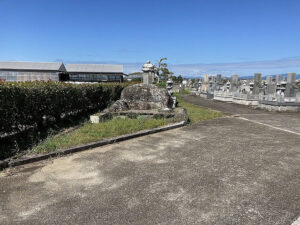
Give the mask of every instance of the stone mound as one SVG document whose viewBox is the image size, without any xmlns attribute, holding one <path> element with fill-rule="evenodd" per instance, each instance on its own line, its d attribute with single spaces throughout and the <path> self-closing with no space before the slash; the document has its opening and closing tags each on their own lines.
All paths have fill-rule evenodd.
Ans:
<svg viewBox="0 0 300 225">
<path fill-rule="evenodd" d="M 107 112 L 118 112 L 132 110 L 151 110 L 155 109 L 162 110 L 172 110 L 173 100 L 171 96 L 166 89 L 158 87 L 152 84 L 137 84 L 126 87 L 122 92 L 120 100 L 116 101 L 112 106 L 105 110 Z"/>
</svg>

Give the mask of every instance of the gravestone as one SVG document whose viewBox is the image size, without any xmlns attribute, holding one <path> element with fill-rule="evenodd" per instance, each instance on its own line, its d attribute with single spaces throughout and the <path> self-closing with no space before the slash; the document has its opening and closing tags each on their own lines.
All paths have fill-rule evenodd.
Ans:
<svg viewBox="0 0 300 225">
<path fill-rule="evenodd" d="M 222 85 L 223 85 L 222 79 L 222 75 L 221 74 L 217 74 L 216 79 L 216 85 L 215 89 L 218 90 L 220 90 Z"/>
<path fill-rule="evenodd" d="M 267 87 L 267 91 L 266 89 L 267 94 L 275 94 L 276 92 L 276 84 L 268 84 Z"/>
<path fill-rule="evenodd" d="M 284 94 L 284 96 L 289 97 L 295 97 L 296 93 L 295 86 L 296 77 L 296 73 L 288 73 L 287 77 L 286 88 Z"/>
<path fill-rule="evenodd" d="M 203 80 L 200 90 L 200 92 L 206 93 L 209 89 L 209 76 L 210 75 L 206 74 L 203 76 Z"/>
<path fill-rule="evenodd" d="M 287 83 L 291 83 L 289 84 L 295 83 L 296 79 L 296 73 L 288 73 L 287 78 Z"/>
<path fill-rule="evenodd" d="M 236 74 L 231 76 L 230 87 L 230 91 L 233 92 L 237 91 L 238 87 L 238 75 Z"/>
<path fill-rule="evenodd" d="M 222 75 L 221 74 L 217 74 L 216 81 L 219 86 L 222 82 Z"/>
<path fill-rule="evenodd" d="M 210 82 L 209 81 L 209 75 L 207 74 L 205 74 L 203 78 L 203 82 L 206 83 Z"/>
<path fill-rule="evenodd" d="M 254 95 L 258 95 L 260 92 L 261 85 L 262 81 L 262 74 L 260 73 L 255 73 L 254 76 L 253 92 Z"/>
<path fill-rule="evenodd" d="M 266 83 L 267 85 L 272 84 L 272 78 L 273 80 L 272 76 L 267 76 L 266 79 Z"/>
<path fill-rule="evenodd" d="M 273 83 L 273 77 L 271 76 L 267 76 L 266 79 L 266 86 L 267 84 L 266 89 L 266 94 L 275 94 L 276 90 L 276 84 Z"/>
<path fill-rule="evenodd" d="M 280 83 L 281 80 L 282 82 L 282 76 L 280 75 L 276 75 L 276 83 Z"/>
<path fill-rule="evenodd" d="M 300 92 L 297 92 L 296 95 L 296 102 L 300 102 Z"/>
</svg>

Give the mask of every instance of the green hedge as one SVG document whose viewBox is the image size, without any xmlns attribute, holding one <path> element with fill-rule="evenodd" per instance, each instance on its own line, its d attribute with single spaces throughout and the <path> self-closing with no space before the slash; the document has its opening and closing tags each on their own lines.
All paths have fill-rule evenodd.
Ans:
<svg viewBox="0 0 300 225">
<path fill-rule="evenodd" d="M 0 134 L 17 133 L 29 127 L 39 130 L 47 125 L 49 121 L 59 122 L 62 119 L 75 114 L 86 114 L 101 110 L 108 106 L 113 101 L 117 100 L 119 97 L 124 85 L 120 84 L 72 84 L 57 82 L 14 82 L 8 83 L 4 82 L 0 82 Z"/>
</svg>

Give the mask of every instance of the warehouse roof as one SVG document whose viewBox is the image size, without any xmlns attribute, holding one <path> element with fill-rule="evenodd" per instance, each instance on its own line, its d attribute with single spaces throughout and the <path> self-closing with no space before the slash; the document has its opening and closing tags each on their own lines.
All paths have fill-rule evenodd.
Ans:
<svg viewBox="0 0 300 225">
<path fill-rule="evenodd" d="M 0 61 L 0 70 L 6 70 L 4 69 L 11 70 L 30 70 L 49 71 L 66 71 L 66 69 L 63 63 L 61 62 L 22 62 L 10 61 L 6 62 Z"/>
<path fill-rule="evenodd" d="M 67 64 L 66 66 L 66 70 L 69 72 L 74 72 L 91 73 L 123 73 L 123 65 L 119 65 L 101 64 Z"/>
</svg>

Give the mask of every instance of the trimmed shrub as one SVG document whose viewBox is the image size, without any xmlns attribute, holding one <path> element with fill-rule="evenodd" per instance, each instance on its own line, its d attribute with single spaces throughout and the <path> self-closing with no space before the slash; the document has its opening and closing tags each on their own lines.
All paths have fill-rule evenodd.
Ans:
<svg viewBox="0 0 300 225">
<path fill-rule="evenodd" d="M 19 83 L 15 82 L 9 83 L 0 82 L 0 134 L 15 132 L 19 132 L 27 126 L 42 126 L 46 119 L 52 119 L 59 120 L 63 117 L 80 113 L 87 113 L 104 109 L 110 103 L 118 99 L 124 86 L 119 84 L 73 84 L 54 82 L 29 82 Z"/>
<path fill-rule="evenodd" d="M 162 88 L 166 88 L 166 82 L 161 82 L 156 84 L 157 86 Z"/>
<path fill-rule="evenodd" d="M 0 82 L 0 138 L 7 135 L 21 133 L 29 129 L 36 131 L 40 131 L 69 118 L 80 115 L 87 115 L 103 109 L 107 107 L 111 103 L 119 98 L 122 90 L 126 84 L 121 84 L 117 83 L 113 84 L 73 84 L 49 81 L 50 82 L 44 82 L 37 81 L 33 82 Z"/>
</svg>

